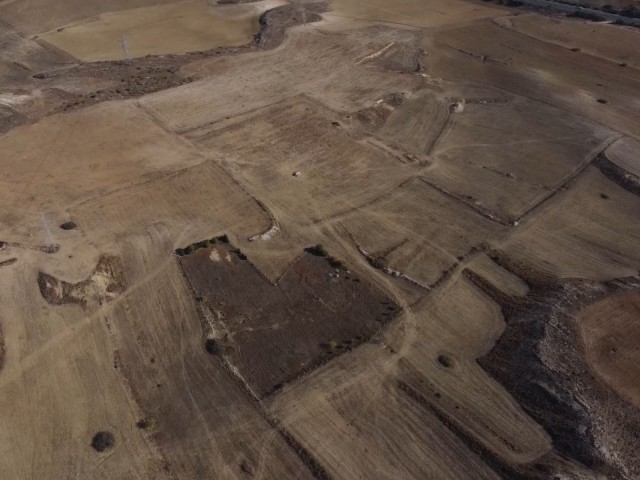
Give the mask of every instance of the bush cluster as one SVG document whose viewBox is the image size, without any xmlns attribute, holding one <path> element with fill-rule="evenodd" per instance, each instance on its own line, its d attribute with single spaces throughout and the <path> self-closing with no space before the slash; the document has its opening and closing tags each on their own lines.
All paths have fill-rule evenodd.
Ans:
<svg viewBox="0 0 640 480">
<path fill-rule="evenodd" d="M 329 264 L 333 268 L 343 270 L 347 270 L 347 266 L 344 262 L 329 255 L 329 254 L 323 245 L 319 244 L 311 247 L 306 248 L 305 251 L 313 255 L 326 258 Z"/>
<path fill-rule="evenodd" d="M 111 448 L 115 445 L 115 439 L 114 435 L 110 432 L 106 431 L 98 431 L 93 437 L 91 443 L 92 448 L 99 452 L 103 452 Z"/>
<path fill-rule="evenodd" d="M 322 244 L 317 244 L 317 245 L 310 247 L 307 248 L 306 251 L 311 254 L 317 256 L 324 257 L 328 257 L 328 253 Z"/>
<path fill-rule="evenodd" d="M 179 248 L 175 250 L 176 255 L 181 256 L 188 255 L 192 253 L 201 248 L 208 248 L 218 243 L 222 243 L 229 244 L 229 237 L 225 234 L 220 236 L 194 243 L 184 248 Z"/>
</svg>

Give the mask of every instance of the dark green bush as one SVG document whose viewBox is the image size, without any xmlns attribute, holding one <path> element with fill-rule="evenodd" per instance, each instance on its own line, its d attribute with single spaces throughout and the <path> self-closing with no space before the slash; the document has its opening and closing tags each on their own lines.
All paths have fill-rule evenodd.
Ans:
<svg viewBox="0 0 640 480">
<path fill-rule="evenodd" d="M 445 355 L 439 355 L 437 359 L 439 363 L 443 366 L 447 368 L 451 367 L 453 364 L 452 360 L 447 356 Z"/>
<path fill-rule="evenodd" d="M 347 268 L 345 264 L 342 261 L 332 257 L 328 259 L 328 261 L 330 266 L 337 269 L 346 270 Z"/>
<path fill-rule="evenodd" d="M 306 250 L 307 252 L 317 256 L 325 257 L 328 256 L 328 253 L 322 244 L 318 244 L 312 247 L 308 247 Z"/>
<path fill-rule="evenodd" d="M 76 223 L 72 221 L 67 221 L 69 222 L 62 223 L 60 226 L 61 229 L 66 230 L 71 230 L 77 228 L 77 224 Z"/>
<path fill-rule="evenodd" d="M 91 443 L 92 448 L 99 452 L 104 452 L 104 451 L 112 448 L 115 444 L 115 439 L 114 435 L 110 432 L 106 431 L 98 431 L 93 437 Z"/>
<path fill-rule="evenodd" d="M 136 422 L 136 426 L 141 429 L 150 429 L 154 427 L 156 423 L 154 419 L 149 418 L 145 418 Z"/>
</svg>

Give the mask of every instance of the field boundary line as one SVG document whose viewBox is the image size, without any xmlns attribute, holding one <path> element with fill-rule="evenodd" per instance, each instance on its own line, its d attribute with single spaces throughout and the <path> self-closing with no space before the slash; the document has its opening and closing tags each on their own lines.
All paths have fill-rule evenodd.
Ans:
<svg viewBox="0 0 640 480">
<path fill-rule="evenodd" d="M 594 164 L 601 155 L 614 143 L 624 136 L 622 135 L 615 135 L 602 142 L 594 149 L 590 153 L 590 159 L 577 168 L 574 172 L 567 177 L 564 182 L 548 194 L 536 204 L 531 207 L 516 219 L 516 223 L 529 218 L 539 209 L 542 208 L 545 204 L 553 199 L 564 190 L 567 190 L 573 182 L 577 180 L 588 168 Z"/>
<path fill-rule="evenodd" d="M 248 383 L 235 367 L 221 355 L 215 355 L 215 359 L 219 362 L 235 384 L 239 386 L 252 405 L 256 413 L 262 417 L 273 430 L 273 431 L 281 436 L 287 446 L 300 461 L 309 471 L 312 476 L 318 480 L 332 480 L 332 477 L 328 474 L 326 470 L 315 458 L 312 454 L 299 443 L 291 433 L 282 426 L 277 418 L 269 414 L 268 410 L 264 406 L 263 401 L 266 397 L 262 399 L 252 390 Z M 173 259 L 177 264 L 183 278 L 186 282 L 187 289 L 192 296 L 192 300 L 196 298 L 196 291 L 190 279 L 178 257 L 172 254 Z M 203 310 L 202 304 L 194 301 L 199 321 L 202 326 L 210 324 Z M 202 334 L 206 339 L 204 328 Z M 253 268 L 259 272 L 254 266 Z"/>
</svg>

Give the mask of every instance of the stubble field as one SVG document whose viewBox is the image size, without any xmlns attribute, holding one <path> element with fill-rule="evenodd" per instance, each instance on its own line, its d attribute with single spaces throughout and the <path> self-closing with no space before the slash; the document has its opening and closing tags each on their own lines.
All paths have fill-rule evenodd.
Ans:
<svg viewBox="0 0 640 480">
<path fill-rule="evenodd" d="M 0 353 L 0 475 L 12 479 L 403 479 L 632 480 L 640 476 L 636 447 L 640 428 L 638 362 L 640 263 L 640 79 L 637 29 L 547 16 L 469 0 L 218 2 L 61 2 L 8 0 L 0 4 Z M 122 62 L 121 35 L 130 40 L 132 63 Z"/>
</svg>

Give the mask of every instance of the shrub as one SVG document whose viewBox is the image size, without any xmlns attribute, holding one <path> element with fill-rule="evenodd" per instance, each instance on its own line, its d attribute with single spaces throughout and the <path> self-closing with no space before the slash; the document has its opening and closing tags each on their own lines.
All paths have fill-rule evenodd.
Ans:
<svg viewBox="0 0 640 480">
<path fill-rule="evenodd" d="M 232 251 L 237 255 L 240 260 L 247 260 L 247 256 L 239 249 L 236 249 Z"/>
<path fill-rule="evenodd" d="M 154 427 L 156 423 L 154 419 L 150 418 L 145 418 L 136 422 L 136 426 L 141 429 L 150 429 Z"/>
<path fill-rule="evenodd" d="M 307 248 L 306 251 L 316 256 L 324 257 L 328 256 L 328 253 L 322 244 L 318 244 L 317 245 Z"/>
<path fill-rule="evenodd" d="M 328 260 L 330 266 L 337 269 L 346 270 L 346 266 L 342 261 L 332 257 L 331 256 Z"/>
<path fill-rule="evenodd" d="M 256 471 L 255 467 L 246 460 L 244 460 L 241 465 L 241 470 L 248 475 L 248 476 L 253 477 L 256 475 Z M 223 4 L 223 0 L 219 0 L 219 3 Z"/>
<path fill-rule="evenodd" d="M 114 435 L 110 432 L 106 431 L 98 431 L 93 437 L 91 443 L 92 448 L 99 452 L 104 452 L 104 451 L 112 448 L 115 444 L 115 439 Z"/>
<path fill-rule="evenodd" d="M 370 263 L 374 268 L 382 270 L 382 269 L 386 268 L 386 262 L 384 258 L 380 257 L 376 257 L 369 260 Z"/>
<path fill-rule="evenodd" d="M 448 356 L 444 355 L 439 355 L 437 359 L 439 363 L 443 366 L 447 368 L 451 367 L 453 363 L 451 359 Z"/>
<path fill-rule="evenodd" d="M 60 226 L 61 229 L 66 230 L 71 230 L 77 228 L 77 224 L 76 223 L 72 221 L 67 221 L 69 222 L 62 223 Z"/>
<path fill-rule="evenodd" d="M 218 355 L 221 353 L 221 349 L 219 344 L 218 343 L 215 339 L 210 338 L 205 341 L 205 348 L 208 353 L 212 355 Z"/>
<path fill-rule="evenodd" d="M 232 355 L 235 351 L 235 347 L 228 343 L 228 339 L 225 335 L 225 338 L 221 341 L 214 339 L 210 338 L 205 341 L 205 348 L 207 352 L 211 355 Z"/>
</svg>

